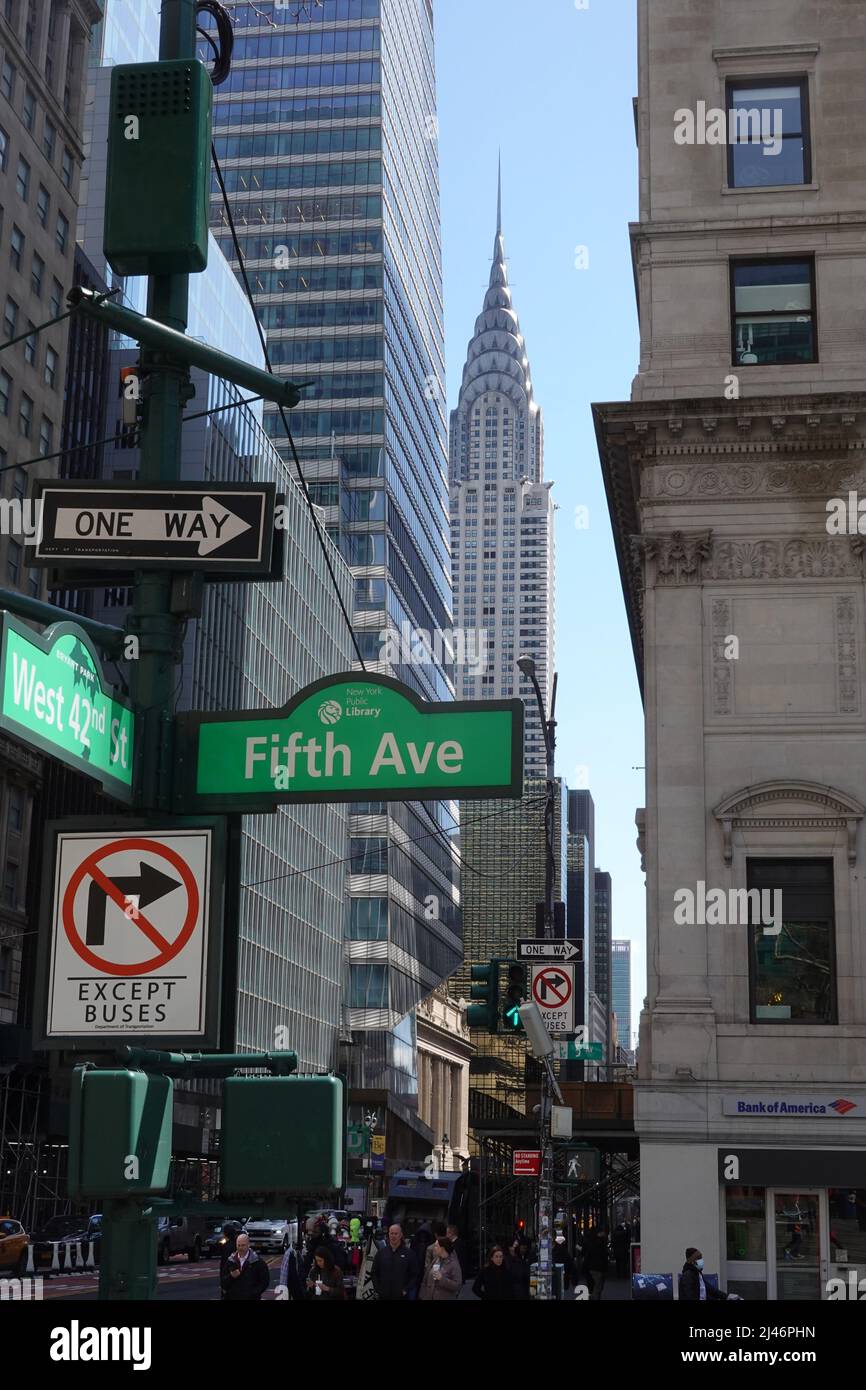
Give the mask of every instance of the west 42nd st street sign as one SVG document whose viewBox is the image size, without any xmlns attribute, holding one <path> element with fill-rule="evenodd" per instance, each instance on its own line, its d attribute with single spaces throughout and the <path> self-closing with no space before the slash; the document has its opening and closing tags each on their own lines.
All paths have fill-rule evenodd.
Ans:
<svg viewBox="0 0 866 1390">
<path fill-rule="evenodd" d="M 62 622 L 49 628 L 42 637 L 6 612 L 0 613 L 0 692 L 0 725 L 21 739 L 99 781 L 110 794 L 128 803 L 132 798 L 134 716 L 131 708 L 106 685 L 99 660 L 87 634 L 73 622 Z"/>
<path fill-rule="evenodd" d="M 523 704 L 521 700 L 439 703 L 426 703 L 404 685 L 388 677 L 350 672 L 321 680 L 303 689 L 281 710 L 181 716 L 178 721 L 181 775 L 174 802 L 185 809 L 237 810 L 270 809 L 287 802 L 428 799 L 444 797 L 514 798 L 522 793 L 523 741 Z"/>
</svg>

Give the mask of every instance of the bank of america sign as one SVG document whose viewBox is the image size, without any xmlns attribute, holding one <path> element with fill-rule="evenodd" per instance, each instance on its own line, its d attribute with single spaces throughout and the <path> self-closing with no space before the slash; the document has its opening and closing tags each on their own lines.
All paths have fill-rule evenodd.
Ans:
<svg viewBox="0 0 866 1390">
<path fill-rule="evenodd" d="M 764 1116 L 771 1117 L 841 1118 L 852 1117 L 858 1118 L 866 1115 L 866 1097 L 861 1093 L 847 1093 L 833 1097 L 806 1095 L 753 1094 L 746 1096 L 723 1096 L 723 1115 L 758 1117 Z"/>
</svg>

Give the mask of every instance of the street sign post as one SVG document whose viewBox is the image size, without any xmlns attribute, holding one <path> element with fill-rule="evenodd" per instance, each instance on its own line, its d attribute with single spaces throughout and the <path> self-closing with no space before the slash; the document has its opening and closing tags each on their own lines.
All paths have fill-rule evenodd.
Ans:
<svg viewBox="0 0 866 1390">
<path fill-rule="evenodd" d="M 552 1036 L 574 1032 L 575 1016 L 574 965 L 539 963 L 531 966 L 531 997 L 541 1011 L 545 1027 Z"/>
<path fill-rule="evenodd" d="M 91 641 L 82 628 L 72 622 L 57 622 L 41 636 L 5 611 L 0 616 L 0 727 L 101 783 L 104 789 L 120 801 L 131 802 L 133 791 L 133 759 L 135 743 L 135 717 L 129 704 L 117 695 L 104 680 L 102 666 Z"/>
<path fill-rule="evenodd" d="M 263 576 L 270 572 L 274 535 L 275 483 L 235 484 L 229 487 L 174 481 L 162 488 L 139 483 L 99 484 L 66 481 L 45 483 L 37 494 L 40 520 L 32 563 L 68 570 L 131 570 L 135 568 L 208 571 L 217 571 L 220 576 Z"/>
<path fill-rule="evenodd" d="M 539 1177 L 541 1170 L 542 1150 L 514 1150 L 513 1155 L 513 1176 L 520 1176 Z"/>
<path fill-rule="evenodd" d="M 46 859 L 53 881 L 43 896 L 43 920 L 39 941 L 37 996 L 42 1010 L 34 1046 L 47 1049 L 106 1048 L 130 1038 L 164 1047 L 193 1042 L 207 1046 L 218 1046 L 220 957 L 222 928 L 222 870 L 225 860 L 223 827 L 219 821 L 150 823 L 105 817 L 94 822 L 50 822 L 46 831 Z"/>
<path fill-rule="evenodd" d="M 175 809 L 250 812 L 274 810 L 279 804 L 327 801 L 510 798 L 521 796 L 523 771 L 523 704 L 520 700 L 426 703 L 407 686 L 386 676 L 349 672 L 322 679 L 300 690 L 282 709 L 179 715 L 177 748 L 179 775 L 175 790 Z"/>
<path fill-rule="evenodd" d="M 535 938 L 517 940 L 517 950 L 519 959 L 558 960 L 578 963 L 583 960 L 583 940 L 540 940 Z"/>
</svg>

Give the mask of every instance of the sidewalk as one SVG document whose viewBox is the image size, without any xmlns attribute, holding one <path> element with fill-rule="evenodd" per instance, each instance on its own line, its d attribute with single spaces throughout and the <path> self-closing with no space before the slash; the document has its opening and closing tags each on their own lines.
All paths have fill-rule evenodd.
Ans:
<svg viewBox="0 0 866 1390">
<path fill-rule="evenodd" d="M 631 1287 L 629 1279 L 608 1278 L 600 1302 L 631 1301 Z M 479 1301 L 472 1292 L 472 1281 L 465 1281 L 456 1301 Z M 563 1301 L 574 1301 L 574 1289 L 569 1289 Z"/>
</svg>

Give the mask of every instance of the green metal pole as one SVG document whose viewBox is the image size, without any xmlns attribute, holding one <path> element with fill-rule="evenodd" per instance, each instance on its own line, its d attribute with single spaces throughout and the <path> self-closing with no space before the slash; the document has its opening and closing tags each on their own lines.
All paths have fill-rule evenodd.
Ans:
<svg viewBox="0 0 866 1390">
<path fill-rule="evenodd" d="M 135 594 L 131 629 L 139 638 L 139 657 L 131 665 L 131 688 L 142 722 L 139 794 L 141 810 L 163 812 L 170 807 L 172 758 L 171 753 L 172 703 L 181 643 L 181 620 L 171 613 L 172 576 L 169 572 L 139 572 L 135 576 Z M 124 1301 L 150 1300 L 157 1296 L 155 1215 L 143 1201 L 130 1198 L 107 1201 L 99 1284 L 99 1300 Z M 182 410 L 191 390 L 186 367 L 142 351 L 142 363 L 147 379 L 139 473 L 142 484 L 161 484 L 179 480 Z M 159 60 L 195 58 L 195 0 L 162 0 Z M 189 277 L 185 274 L 149 278 L 148 316 L 183 333 L 187 327 Z"/>
<path fill-rule="evenodd" d="M 144 755 L 140 761 L 140 807 L 149 811 L 168 811 L 171 802 L 172 742 L 171 716 L 177 664 L 181 657 L 181 620 L 171 613 L 172 575 L 168 572 L 136 572 L 132 628 L 139 640 L 139 657 L 131 668 L 133 700 L 142 713 Z M 142 350 L 142 363 L 147 379 L 140 457 L 140 479 L 143 484 L 166 484 L 179 479 L 182 411 L 192 391 L 186 367 Z M 159 60 L 195 58 L 195 0 L 162 0 Z M 189 275 L 151 276 L 148 294 L 148 316 L 184 333 L 188 320 Z"/>
</svg>

